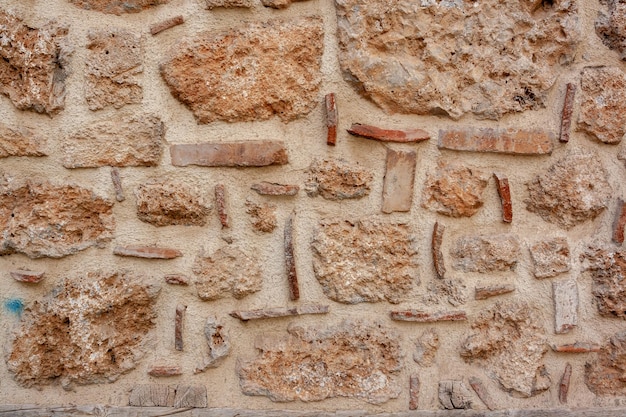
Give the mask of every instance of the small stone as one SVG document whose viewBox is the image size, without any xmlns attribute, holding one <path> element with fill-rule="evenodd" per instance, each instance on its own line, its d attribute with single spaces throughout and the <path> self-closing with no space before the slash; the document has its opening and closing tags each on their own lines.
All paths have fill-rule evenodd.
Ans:
<svg viewBox="0 0 626 417">
<path fill-rule="evenodd" d="M 585 382 L 590 391 L 599 396 L 609 396 L 613 397 L 626 395 L 626 382 L 623 377 L 626 366 L 626 331 L 622 331 L 612 336 L 608 342 L 602 346 L 598 354 L 585 364 Z"/>
<path fill-rule="evenodd" d="M 467 299 L 466 293 L 465 291 L 466 287 L 462 280 L 458 279 L 436 279 L 429 282 L 426 293 L 422 298 L 424 303 L 429 305 L 436 304 L 440 304 L 445 301 L 455 307 L 466 303 Z"/>
<path fill-rule="evenodd" d="M 483 194 L 488 182 L 486 175 L 480 171 L 470 168 L 460 166 L 454 163 L 439 161 L 436 172 L 429 174 L 422 192 L 422 207 L 452 217 L 471 217 L 483 206 Z"/>
<path fill-rule="evenodd" d="M 166 283 L 170 284 L 171 285 L 180 285 L 185 286 L 189 285 L 189 279 L 187 276 L 180 274 L 169 274 L 164 277 Z"/>
<path fill-rule="evenodd" d="M 277 141 L 248 141 L 244 142 L 218 143 L 184 144 L 170 145 L 170 150 L 172 165 L 180 167 L 194 165 L 208 167 L 259 167 L 273 165 L 283 165 L 288 163 L 288 157 L 283 142 Z"/>
<path fill-rule="evenodd" d="M 283 196 L 292 196 L 297 194 L 299 190 L 299 186 L 297 185 L 272 183 L 263 181 L 265 182 L 256 183 L 251 186 L 251 189 L 255 191 L 260 195 Z"/>
<path fill-rule="evenodd" d="M 182 305 L 176 305 L 175 315 L 174 338 L 174 342 L 175 349 L 179 351 L 183 351 L 184 345 L 183 335 L 184 325 L 184 317 L 187 307 L 188 306 Z"/>
<path fill-rule="evenodd" d="M 453 410 L 454 409 L 471 409 L 472 407 L 471 394 L 462 381 L 440 381 L 439 384 L 438 396 L 440 404 L 442 405 L 443 409 Z"/>
<path fill-rule="evenodd" d="M 207 391 L 205 386 L 197 385 L 177 385 L 176 390 L 173 408 L 204 408 L 208 406 Z"/>
<path fill-rule="evenodd" d="M 581 100 L 578 124 L 578 129 L 587 133 L 602 143 L 611 144 L 617 144 L 621 141 L 626 131 L 626 74 L 618 67 L 589 67 L 583 69 L 581 76 Z"/>
<path fill-rule="evenodd" d="M 484 273 L 513 270 L 517 264 L 521 254 L 520 245 L 516 237 L 508 234 L 499 234 L 501 235 L 466 236 L 457 240 L 450 252 L 453 259 L 453 268 L 466 272 L 475 272 Z"/>
<path fill-rule="evenodd" d="M 159 384 L 140 384 L 133 387 L 130 394 L 129 403 L 130 406 L 139 407 L 174 407 L 175 388 L 167 385 Z"/>
<path fill-rule="evenodd" d="M 218 216 L 219 217 L 222 228 L 229 228 L 230 224 L 228 214 L 226 199 L 226 189 L 224 184 L 217 184 L 214 190 Z"/>
<path fill-rule="evenodd" d="M 460 151 L 481 152 L 488 152 L 523 155 L 538 155 L 549 154 L 552 152 L 554 135 L 544 130 L 530 130 L 496 129 L 489 128 L 479 129 L 466 128 L 461 130 L 440 130 L 438 145 L 439 149 L 447 149 Z"/>
<path fill-rule="evenodd" d="M 566 404 L 569 390 L 572 370 L 571 364 L 567 363 L 559 385 L 559 402 L 562 404 Z"/>
<path fill-rule="evenodd" d="M 350 164 L 346 161 L 342 159 L 315 159 L 310 166 L 307 172 L 308 176 L 305 186 L 305 190 L 310 197 L 314 197 L 319 195 L 328 200 L 358 199 L 368 195 L 370 191 L 370 184 L 373 179 L 372 174 L 359 166 Z"/>
<path fill-rule="evenodd" d="M 250 215 L 252 219 L 252 224 L 255 230 L 266 233 L 271 233 L 277 226 L 276 209 L 276 205 L 267 203 L 258 204 L 248 200 L 246 202 L 246 213 Z"/>
<path fill-rule="evenodd" d="M 126 257 L 133 257 L 149 259 L 172 259 L 183 256 L 181 251 L 170 248 L 155 247 L 149 246 L 137 246 L 133 245 L 131 246 L 116 246 L 112 252 L 116 255 Z"/>
<path fill-rule="evenodd" d="M 558 237 L 552 239 L 538 242 L 530 246 L 530 252 L 534 265 L 534 276 L 539 279 L 553 277 L 570 270 L 570 252 L 568 243 L 566 238 L 562 237 Z"/>
<path fill-rule="evenodd" d="M 335 93 L 330 93 L 325 96 L 326 121 L 327 127 L 327 145 L 332 146 L 336 146 L 336 142 L 338 119 L 338 114 L 335 97 Z"/>
<path fill-rule="evenodd" d="M 300 298 L 300 294 L 296 264 L 295 259 L 293 222 L 294 224 L 295 213 L 293 213 L 288 219 L 285 225 L 284 234 L 284 240 L 283 244 L 285 256 L 285 267 L 287 276 L 289 291 L 289 297 L 290 301 L 295 301 Z"/>
<path fill-rule="evenodd" d="M 467 314 L 463 311 L 443 311 L 432 313 L 416 310 L 405 310 L 403 311 L 392 311 L 390 314 L 392 320 L 426 323 L 449 321 L 467 321 Z"/>
<path fill-rule="evenodd" d="M 492 297 L 508 293 L 515 291 L 516 287 L 511 284 L 506 284 L 502 285 L 480 286 L 475 287 L 475 300 L 483 300 Z"/>
<path fill-rule="evenodd" d="M 421 335 L 415 344 L 416 349 L 413 354 L 413 360 L 421 366 L 428 367 L 432 366 L 434 362 L 436 353 L 439 347 L 439 338 L 438 334 L 434 328 L 430 328 L 421 334 Z"/>
<path fill-rule="evenodd" d="M 125 200 L 125 198 L 123 190 L 120 176 L 119 171 L 116 167 L 112 167 L 111 170 L 111 176 L 116 196 L 116 201 L 121 202 Z"/>
<path fill-rule="evenodd" d="M 38 272 L 23 270 L 16 270 L 10 272 L 11 277 L 15 279 L 15 280 L 19 282 L 30 283 L 37 283 L 41 282 L 44 278 L 44 272 Z"/>
<path fill-rule="evenodd" d="M 576 85 L 572 83 L 567 83 L 563 107 L 562 111 L 561 128 L 560 130 L 559 141 L 563 143 L 569 142 L 571 125 L 574 106 L 576 89 Z"/>
<path fill-rule="evenodd" d="M 230 338 L 228 334 L 224 329 L 224 325 L 214 317 L 208 317 L 205 324 L 204 333 L 207 340 L 208 350 L 207 354 L 203 357 L 203 363 L 195 369 L 194 373 L 202 372 L 209 368 L 216 368 L 230 353 L 231 346 L 230 342 Z"/>
<path fill-rule="evenodd" d="M 613 227 L 613 234 L 612 238 L 614 242 L 620 244 L 624 242 L 624 231 L 626 224 L 626 203 L 622 199 L 618 199 L 618 206 L 616 215 Z"/>
<path fill-rule="evenodd" d="M 578 325 L 578 288 L 575 280 L 568 280 L 566 281 L 556 281 L 552 283 L 553 291 L 553 297 L 555 312 L 555 333 L 560 334 L 568 333 L 568 332 Z"/>
<path fill-rule="evenodd" d="M 626 5 L 623 1 L 617 0 L 601 0 L 600 4 L 606 7 L 606 10 L 600 10 L 595 21 L 595 32 L 605 46 L 619 53 L 622 60 L 626 60 Z"/>
<path fill-rule="evenodd" d="M 11 128 L 0 122 L 0 158 L 16 156 L 25 156 L 36 157 L 48 155 L 46 149 L 46 140 L 42 137 L 33 133 L 32 130 L 24 127 Z"/>
<path fill-rule="evenodd" d="M 71 3 L 78 7 L 88 10 L 92 10 L 110 14 L 119 15 L 123 13 L 136 13 L 155 6 L 168 3 L 170 0 L 67 0 Z"/>
<path fill-rule="evenodd" d="M 479 378 L 475 377 L 469 377 L 469 383 L 472 388 L 477 395 L 489 410 L 494 410 L 497 408 L 491 396 L 482 382 Z"/>
<path fill-rule="evenodd" d="M 182 375 L 182 368 L 177 365 L 153 365 L 148 372 L 149 375 L 155 377 L 166 377 Z"/>
<path fill-rule="evenodd" d="M 265 8 L 266 7 L 277 9 L 283 9 L 288 7 L 295 1 L 304 1 L 302 0 L 261 0 L 261 2 Z"/>
<path fill-rule="evenodd" d="M 511 196 L 508 178 L 500 174 L 494 173 L 494 179 L 495 179 L 499 197 L 500 197 L 502 208 L 502 218 L 503 222 L 507 223 L 511 223 L 513 216 L 512 207 Z"/>
<path fill-rule="evenodd" d="M 431 242 L 431 249 L 434 267 L 438 278 L 444 280 L 446 271 L 443 254 L 441 248 L 443 239 L 443 235 L 445 231 L 445 226 L 438 223 L 440 222 L 435 222 L 432 235 Z"/>
<path fill-rule="evenodd" d="M 583 353 L 600 352 L 600 345 L 593 343 L 576 341 L 574 344 L 551 345 L 552 351 L 560 353 Z"/>
<path fill-rule="evenodd" d="M 626 252 L 609 248 L 605 248 L 595 245 L 587 248 L 580 258 L 583 263 L 583 270 L 590 274 L 592 279 L 592 292 L 600 315 L 607 317 L 616 317 L 626 320 L 626 280 L 623 279 L 626 275 Z"/>
<path fill-rule="evenodd" d="M 389 148 L 387 148 L 386 167 L 383 186 L 382 213 L 403 212 L 410 211 L 412 204 L 415 173 L 417 156 L 415 151 L 395 151 Z"/>
<path fill-rule="evenodd" d="M 253 4 L 252 0 L 205 0 L 206 4 L 206 9 L 210 10 L 217 7 L 228 8 L 252 8 Z"/>
<path fill-rule="evenodd" d="M 417 410 L 419 402 L 419 395 L 420 383 L 418 375 L 411 375 L 409 381 L 409 410 Z"/>
<path fill-rule="evenodd" d="M 325 314 L 329 312 L 329 305 L 309 304 L 307 305 L 302 305 L 295 307 L 284 307 L 268 308 L 243 311 L 234 311 L 229 314 L 231 316 L 245 322 L 245 321 L 262 319 L 290 317 L 296 316 L 316 314 Z"/>
<path fill-rule="evenodd" d="M 164 31 L 176 26 L 180 25 L 184 23 L 184 18 L 181 14 L 177 16 L 173 17 L 152 25 L 150 27 L 150 33 L 154 36 Z"/>
<path fill-rule="evenodd" d="M 408 129 L 400 130 L 384 129 L 369 125 L 355 123 L 347 130 L 350 134 L 368 139 L 384 142 L 410 143 L 423 141 L 431 139 L 429 133 L 421 129 Z"/>
</svg>

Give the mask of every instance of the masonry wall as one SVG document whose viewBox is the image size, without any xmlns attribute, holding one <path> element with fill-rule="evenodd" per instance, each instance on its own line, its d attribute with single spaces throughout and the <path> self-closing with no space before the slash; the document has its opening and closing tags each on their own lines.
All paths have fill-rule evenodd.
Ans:
<svg viewBox="0 0 626 417">
<path fill-rule="evenodd" d="M 0 6 L 0 267 L 1 327 L 0 400 L 2 404 L 86 404 L 312 410 L 358 409 L 379 412 L 442 408 L 507 409 L 606 407 L 624 405 L 626 254 L 622 249 L 625 222 L 623 136 L 626 128 L 625 5 L 618 1 L 510 1 L 262 0 L 4 0 Z"/>
</svg>

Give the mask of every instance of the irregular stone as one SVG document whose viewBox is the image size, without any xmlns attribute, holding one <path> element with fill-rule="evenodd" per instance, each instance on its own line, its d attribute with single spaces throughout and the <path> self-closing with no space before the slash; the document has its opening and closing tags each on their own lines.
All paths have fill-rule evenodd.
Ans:
<svg viewBox="0 0 626 417">
<path fill-rule="evenodd" d="M 22 253 L 32 258 L 49 257 L 58 258 L 78 252 L 92 246 L 101 246 L 112 239 L 114 224 L 111 203 L 95 195 L 90 190 L 72 185 L 59 186 L 45 183 L 29 183 L 19 187 L 0 190 L 0 255 L 15 253 Z"/>
<path fill-rule="evenodd" d="M 272 165 L 283 165 L 288 163 L 288 157 L 283 142 L 279 141 L 248 141 L 244 142 L 220 143 L 182 144 L 171 145 L 170 150 L 172 165 L 180 167 L 191 165 L 210 167 L 258 167 Z"/>
<path fill-rule="evenodd" d="M 180 274 L 169 274 L 164 277 L 166 283 L 173 285 L 180 285 L 185 286 L 189 285 L 189 279 L 187 276 Z"/>
<path fill-rule="evenodd" d="M 88 10 L 92 10 L 110 14 L 119 15 L 123 13 L 136 13 L 155 6 L 168 3 L 170 0 L 67 0 L 71 3 L 78 7 Z"/>
<path fill-rule="evenodd" d="M 351 164 L 342 159 L 315 159 L 311 164 L 307 172 L 308 176 L 305 186 L 305 190 L 310 197 L 314 197 L 319 195 L 328 200 L 358 199 L 368 195 L 370 191 L 370 184 L 373 178 L 372 174 L 359 166 Z"/>
<path fill-rule="evenodd" d="M 166 377 L 182 375 L 182 367 L 175 365 L 153 365 L 148 372 L 149 375 L 155 377 Z"/>
<path fill-rule="evenodd" d="M 451 305 L 455 307 L 466 303 L 467 297 L 465 290 L 466 288 L 465 284 L 459 279 L 439 279 L 435 280 L 431 280 L 428 285 L 426 294 L 422 297 L 425 304 L 439 304 L 446 301 Z"/>
<path fill-rule="evenodd" d="M 158 117 L 141 115 L 128 117 L 118 117 L 95 123 L 68 136 L 63 144 L 63 166 L 67 168 L 83 168 L 107 166 L 123 167 L 128 166 L 155 166 L 159 164 L 163 151 L 163 143 L 165 132 L 164 125 Z"/>
<path fill-rule="evenodd" d="M 428 323 L 432 322 L 453 321 L 467 321 L 467 314 L 463 311 L 443 311 L 431 313 L 415 310 L 406 310 L 404 311 L 392 311 L 390 314 L 392 320 Z"/>
<path fill-rule="evenodd" d="M 38 283 L 43 280 L 45 273 L 43 272 L 39 272 L 23 270 L 17 270 L 9 272 L 12 278 L 19 282 L 32 283 Z"/>
<path fill-rule="evenodd" d="M 551 345 L 552 351 L 560 353 L 583 353 L 600 352 L 600 346 L 594 343 L 584 342 L 578 341 L 572 344 Z"/>
<path fill-rule="evenodd" d="M 80 279 L 69 279 L 42 299 L 30 305 L 24 313 L 20 328 L 15 336 L 7 360 L 8 369 L 13 373 L 17 383 L 25 387 L 38 386 L 60 382 L 65 386 L 73 383 L 88 384 L 112 382 L 135 367 L 138 361 L 145 352 L 143 344 L 147 334 L 155 325 L 156 312 L 154 306 L 158 288 L 141 284 L 139 278 L 125 273 L 90 273 Z"/>
<path fill-rule="evenodd" d="M 626 382 L 623 375 L 626 368 L 626 331 L 622 331 L 612 336 L 608 342 L 600 349 L 595 360 L 591 360 L 585 364 L 585 382 L 590 391 L 599 396 L 621 396 L 626 395 Z"/>
<path fill-rule="evenodd" d="M 399 380 L 403 369 L 399 339 L 395 333 L 381 325 L 358 322 L 346 322 L 329 328 L 318 327 L 306 329 L 289 325 L 287 337 L 266 336 L 257 340 L 256 345 L 260 352 L 256 359 L 241 362 L 237 368 L 243 393 L 247 395 L 263 395 L 274 401 L 319 401 L 327 398 L 344 397 L 360 399 L 373 404 L 381 404 L 392 398 L 397 398 L 401 391 Z"/>
<path fill-rule="evenodd" d="M 329 310 L 329 305 L 309 304 L 307 305 L 302 305 L 294 307 L 282 307 L 261 309 L 242 311 L 234 311 L 229 314 L 231 316 L 245 322 L 245 321 L 272 318 L 277 318 L 316 314 L 326 314 Z"/>
<path fill-rule="evenodd" d="M 326 114 L 327 134 L 327 145 L 332 146 L 336 146 L 336 142 L 338 119 L 338 112 L 334 93 L 330 93 L 325 96 L 325 110 Z"/>
<path fill-rule="evenodd" d="M 338 24 L 339 60 L 346 80 L 352 82 L 358 90 L 388 113 L 403 113 L 445 115 L 456 119 L 470 112 L 480 118 L 499 119 L 503 114 L 541 108 L 563 67 L 573 61 L 580 34 L 578 7 L 575 2 L 502 2 L 495 0 L 477 2 L 445 1 L 425 1 L 417 3 L 411 0 L 392 2 L 385 0 L 337 0 L 336 4 Z"/>
<path fill-rule="evenodd" d="M 176 307 L 175 314 L 174 339 L 174 343 L 175 349 L 179 351 L 184 351 L 183 329 L 184 331 L 184 318 L 187 306 L 178 304 Z"/>
<path fill-rule="evenodd" d="M 469 377 L 469 383 L 471 387 L 488 409 L 493 411 L 497 408 L 491 396 L 482 382 L 479 378 L 475 377 Z"/>
<path fill-rule="evenodd" d="M 534 265 L 534 276 L 537 278 L 546 278 L 553 277 L 570 270 L 570 252 L 568 243 L 566 238 L 562 237 L 558 237 L 548 240 L 540 241 L 530 246 L 530 252 Z"/>
<path fill-rule="evenodd" d="M 555 334 L 561 334 L 567 333 L 572 329 L 578 325 L 578 288 L 575 280 L 568 280 L 566 281 L 556 281 L 552 283 L 553 291 L 553 299 L 555 311 Z"/>
<path fill-rule="evenodd" d="M 513 270 L 517 264 L 521 254 L 520 245 L 516 237 L 508 234 L 501 234 L 497 235 L 466 236 L 457 240 L 450 252 L 453 260 L 453 268 L 466 272 L 476 272 L 483 273 Z"/>
<path fill-rule="evenodd" d="M 15 156 L 45 156 L 48 154 L 46 150 L 46 140 L 42 137 L 33 133 L 32 130 L 23 127 L 11 128 L 0 122 L 0 158 Z"/>
<path fill-rule="evenodd" d="M 498 302 L 491 308 L 482 312 L 471 324 L 472 332 L 461 345 L 461 356 L 468 362 L 477 362 L 486 367 L 490 375 L 499 382 L 503 390 L 517 394 L 523 397 L 530 397 L 550 387 L 549 378 L 541 361 L 547 349 L 546 344 L 545 330 L 542 325 L 543 320 L 539 315 L 538 310 L 530 306 L 525 302 Z"/>
<path fill-rule="evenodd" d="M 20 19 L 4 10 L 0 10 L 0 59 L 0 92 L 9 98 L 18 110 L 32 110 L 39 113 L 55 114 L 64 108 L 65 92 L 65 80 L 67 76 L 68 57 L 70 50 L 65 44 L 65 40 L 68 30 L 53 23 L 40 28 L 34 28 L 27 25 Z"/>
<path fill-rule="evenodd" d="M 562 404 L 566 404 L 569 390 L 572 370 L 571 364 L 567 363 L 559 385 L 559 402 Z"/>
<path fill-rule="evenodd" d="M 471 409 L 472 403 L 471 394 L 462 381 L 451 381 L 440 381 L 439 384 L 438 395 L 439 401 L 443 409 L 453 410 L 454 409 Z"/>
<path fill-rule="evenodd" d="M 606 317 L 614 317 L 626 319 L 626 280 L 623 279 L 626 275 L 626 252 L 610 248 L 606 248 L 595 246 L 589 246 L 581 256 L 581 260 L 583 263 L 583 270 L 588 272 L 591 276 L 592 280 L 592 291 L 599 314 Z"/>
<path fill-rule="evenodd" d="M 155 226 L 184 225 L 205 226 L 211 207 L 197 188 L 181 181 L 154 179 L 140 185 L 135 192 L 137 215 L 140 220 Z"/>
<path fill-rule="evenodd" d="M 387 142 L 408 143 L 425 141 L 430 139 L 429 133 L 421 129 L 411 129 L 399 130 L 383 129 L 373 126 L 355 123 L 346 131 L 353 135 L 383 142 Z"/>
<path fill-rule="evenodd" d="M 205 0 L 206 4 L 206 8 L 210 10 L 217 7 L 230 8 L 249 8 L 253 6 L 252 0 Z"/>
<path fill-rule="evenodd" d="M 174 407 L 175 387 L 161 384 L 140 384 L 134 386 L 131 391 L 129 401 L 129 406 L 142 407 Z"/>
<path fill-rule="evenodd" d="M 417 273 L 417 250 L 408 224 L 384 222 L 376 219 L 363 219 L 352 222 L 348 221 L 321 220 L 312 243 L 314 273 L 326 296 L 337 302 L 353 304 L 363 302 L 376 302 L 386 300 L 392 303 L 399 303 L 407 297 L 415 284 L 419 284 Z"/>
<path fill-rule="evenodd" d="M 227 246 L 215 251 L 211 256 L 198 256 L 193 265 L 192 269 L 197 278 L 196 285 L 198 297 L 205 301 L 209 301 L 230 296 L 239 299 L 261 290 L 262 278 L 258 260 L 252 258 L 237 248 L 231 246 Z"/>
<path fill-rule="evenodd" d="M 113 251 L 114 254 L 118 256 L 131 257 L 150 259 L 172 259 L 183 256 L 181 251 L 175 249 L 159 247 L 130 245 L 132 246 L 116 246 Z"/>
<path fill-rule="evenodd" d="M 182 15 L 178 15 L 155 24 L 150 26 L 150 33 L 154 36 L 164 31 L 176 26 L 180 25 L 184 23 L 184 18 Z"/>
<path fill-rule="evenodd" d="M 481 152 L 487 152 L 524 155 L 534 155 L 551 154 L 553 147 L 553 134 L 547 131 L 539 129 L 533 130 L 495 129 L 488 128 L 478 129 L 466 128 L 461 130 L 452 129 L 446 130 L 440 130 L 438 146 L 441 149 L 447 149 L 460 151 Z"/>
<path fill-rule="evenodd" d="M 87 46 L 88 52 L 85 61 L 86 73 L 85 96 L 89 109 L 95 111 L 111 106 L 118 109 L 127 104 L 134 104 L 141 103 L 143 96 L 143 90 L 136 75 L 143 73 L 143 53 L 140 36 L 122 29 L 106 29 L 97 31 L 90 31 L 87 36 Z"/>
<path fill-rule="evenodd" d="M 488 178 L 483 172 L 470 168 L 460 166 L 454 163 L 439 161 L 436 172 L 429 174 L 422 192 L 422 207 L 452 217 L 471 217 L 483 206 L 483 194 L 488 182 Z"/>
<path fill-rule="evenodd" d="M 503 222 L 507 223 L 511 223 L 513 217 L 511 196 L 509 183 L 508 178 L 500 174 L 494 173 L 494 177 L 501 202 L 502 208 L 502 218 Z"/>
<path fill-rule="evenodd" d="M 116 167 L 112 167 L 111 170 L 111 175 L 112 181 L 115 191 L 116 197 L 116 201 L 121 202 L 125 200 L 125 198 L 123 190 L 120 176 L 119 171 Z"/>
<path fill-rule="evenodd" d="M 267 203 L 258 204 L 248 200 L 246 202 L 246 213 L 250 215 L 252 219 L 252 224 L 255 230 L 266 233 L 271 233 L 277 226 L 276 209 L 276 205 Z"/>
<path fill-rule="evenodd" d="M 575 100 L 576 85 L 572 83 L 567 83 L 563 107 L 562 110 L 562 114 L 559 138 L 559 141 L 563 143 L 569 142 L 570 136 L 570 132 Z"/>
<path fill-rule="evenodd" d="M 410 211 L 412 204 L 415 173 L 417 156 L 415 151 L 397 151 L 387 148 L 386 167 L 383 186 L 382 209 L 382 213 L 403 212 Z"/>
<path fill-rule="evenodd" d="M 299 186 L 290 184 L 283 184 L 271 183 L 263 181 L 263 182 L 253 184 L 250 188 L 258 193 L 258 194 L 263 195 L 279 196 L 280 195 L 288 196 L 292 196 L 297 194 L 299 190 Z"/>
<path fill-rule="evenodd" d="M 222 32 L 206 32 L 176 43 L 165 62 L 160 67 L 162 76 L 175 97 L 190 108 L 199 123 L 208 123 L 218 120 L 230 122 L 265 120 L 275 116 L 286 122 L 308 114 L 316 105 L 321 78 L 320 70 L 323 47 L 322 19 L 318 17 L 303 17 L 288 22 L 277 20 L 260 23 L 251 23 Z"/>
<path fill-rule="evenodd" d="M 428 367 L 433 365 L 436 353 L 439 347 L 439 338 L 437 332 L 433 327 L 423 332 L 415 344 L 416 349 L 413 354 L 413 360 L 421 366 Z"/>
<path fill-rule="evenodd" d="M 511 284 L 505 284 L 501 285 L 479 286 L 475 287 L 475 300 L 482 300 L 487 299 L 491 297 L 513 292 L 517 288 Z"/>
<path fill-rule="evenodd" d="M 626 74 L 618 67 L 589 67 L 582 70 L 581 77 L 581 100 L 578 124 L 578 129 L 587 133 L 599 141 L 608 144 L 617 144 L 621 141 L 626 131 Z"/>
<path fill-rule="evenodd" d="M 418 410 L 419 398 L 420 381 L 418 375 L 411 375 L 409 381 L 409 410 Z"/>
<path fill-rule="evenodd" d="M 605 46 L 619 53 L 622 60 L 626 60 L 626 4 L 620 0 L 600 0 L 600 4 L 605 6 L 607 10 L 599 10 L 595 24 L 595 30 L 597 35 L 602 41 Z"/>
<path fill-rule="evenodd" d="M 218 321 L 216 317 L 208 317 L 205 324 L 204 333 L 207 340 L 208 350 L 206 354 L 203 358 L 203 363 L 198 366 L 195 370 L 194 373 L 202 372 L 209 368 L 216 368 L 230 353 L 230 349 L 231 347 L 229 334 L 225 331 L 222 323 Z"/>
</svg>

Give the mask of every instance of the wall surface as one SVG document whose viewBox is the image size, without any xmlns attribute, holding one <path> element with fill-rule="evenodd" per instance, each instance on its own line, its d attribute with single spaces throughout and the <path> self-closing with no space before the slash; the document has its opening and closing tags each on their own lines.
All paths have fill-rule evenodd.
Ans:
<svg viewBox="0 0 626 417">
<path fill-rule="evenodd" d="M 246 409 L 405 411 L 409 409 L 511 409 L 609 407 L 626 406 L 626 252 L 622 251 L 626 218 L 623 138 L 626 128 L 626 4 L 620 1 L 386 0 L 2 0 L 0 10 L 0 336 L 4 358 L 0 365 L 1 404 L 223 407 Z"/>
</svg>

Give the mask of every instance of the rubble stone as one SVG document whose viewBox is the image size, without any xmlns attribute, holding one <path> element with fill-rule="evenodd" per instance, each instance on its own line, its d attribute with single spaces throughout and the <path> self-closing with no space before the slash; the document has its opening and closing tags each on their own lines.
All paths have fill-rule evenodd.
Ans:
<svg viewBox="0 0 626 417">
<path fill-rule="evenodd" d="M 423 297 L 423 302 L 430 305 L 435 304 L 440 304 L 447 301 L 451 305 L 455 307 L 466 303 L 467 300 L 466 287 L 462 280 L 452 278 L 454 279 L 439 279 L 431 280 L 428 285 L 426 294 Z"/>
<path fill-rule="evenodd" d="M 416 349 L 413 355 L 413 360 L 420 365 L 426 367 L 432 366 L 434 362 L 436 353 L 439 347 L 439 338 L 435 328 L 430 328 L 422 333 L 418 340 L 415 342 Z"/>
<path fill-rule="evenodd" d="M 110 14 L 120 15 L 123 13 L 136 13 L 155 6 L 168 3 L 170 0 L 67 0 L 71 3 L 86 10 L 92 10 Z"/>
<path fill-rule="evenodd" d="M 596 359 L 590 361 L 585 364 L 585 382 L 587 386 L 594 394 L 602 396 L 621 396 L 626 395 L 626 381 L 624 378 L 624 369 L 626 369 L 626 331 L 622 331 L 612 336 L 605 345 L 601 347 Z"/>
<path fill-rule="evenodd" d="M 499 235 L 465 236 L 456 241 L 450 253 L 453 260 L 453 268 L 467 272 L 474 272 L 485 273 L 499 271 L 506 271 L 514 269 L 520 257 L 520 245 L 518 241 L 514 236 L 506 234 Z"/>
<path fill-rule="evenodd" d="M 620 0 L 600 0 L 600 4 L 606 6 L 606 11 L 599 11 L 595 24 L 595 29 L 596 33 L 607 47 L 619 53 L 622 60 L 626 60 L 626 3 Z"/>
<path fill-rule="evenodd" d="M 204 333 L 207 340 L 208 349 L 206 354 L 203 358 L 203 363 L 198 366 L 195 370 L 194 373 L 202 372 L 209 368 L 215 368 L 229 355 L 231 346 L 228 332 L 224 330 L 224 325 L 214 317 L 208 317 L 205 324 Z"/>
<path fill-rule="evenodd" d="M 314 197 L 319 195 L 328 200 L 358 199 L 368 195 L 370 191 L 370 184 L 373 178 L 372 174 L 364 169 L 349 163 L 342 159 L 315 159 L 311 164 L 307 172 L 308 178 L 305 184 L 305 190 L 310 197 Z"/>
<path fill-rule="evenodd" d="M 0 158 L 15 156 L 47 156 L 45 149 L 46 145 L 46 140 L 42 137 L 33 133 L 32 130 L 23 127 L 11 128 L 0 122 Z"/>
<path fill-rule="evenodd" d="M 246 212 L 251 216 L 254 229 L 260 232 L 271 233 L 277 226 L 276 209 L 276 205 L 267 203 L 258 204 L 252 201 L 248 200 L 246 202 Z"/>
<path fill-rule="evenodd" d="M 583 263 L 583 269 L 591 275 L 592 281 L 592 292 L 600 315 L 608 317 L 617 317 L 622 319 L 626 319 L 626 279 L 626 253 L 625 251 L 593 245 L 588 247 L 581 256 L 581 260 Z"/>
<path fill-rule="evenodd" d="M 530 252 L 534 265 L 534 274 L 536 278 L 546 278 L 553 277 L 570 270 L 570 252 L 568 243 L 566 238 L 562 237 L 558 237 L 551 239 L 538 242 L 530 246 Z"/>
</svg>

